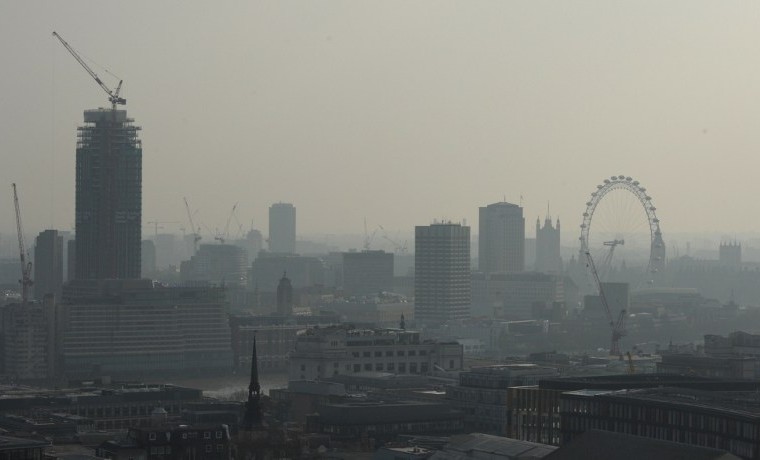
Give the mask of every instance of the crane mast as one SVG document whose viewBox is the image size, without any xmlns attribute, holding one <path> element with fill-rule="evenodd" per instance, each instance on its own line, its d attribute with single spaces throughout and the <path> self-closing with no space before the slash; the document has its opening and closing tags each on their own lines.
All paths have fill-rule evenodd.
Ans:
<svg viewBox="0 0 760 460">
<path fill-rule="evenodd" d="M 19 249 L 21 269 L 21 278 L 19 282 L 21 285 L 22 305 L 27 305 L 29 298 L 29 289 L 33 283 L 31 278 L 32 264 L 25 248 L 19 202 L 16 184 L 12 184 L 14 203 Z"/>
<path fill-rule="evenodd" d="M 622 356 L 620 349 L 620 339 L 628 333 L 625 329 L 626 310 L 622 309 L 616 321 L 613 316 L 606 297 L 592 257 L 589 251 L 586 251 L 585 254 L 587 258 L 589 268 L 592 274 L 599 293 L 600 300 L 604 308 L 606 316 L 612 331 L 610 351 L 610 355 Z"/>
<path fill-rule="evenodd" d="M 77 61 L 109 96 L 108 99 L 111 102 L 112 110 L 115 110 L 117 105 L 125 105 L 127 100 L 119 96 L 123 81 L 120 80 L 115 90 L 111 90 L 87 64 L 81 57 L 57 32 L 53 31 L 52 35 L 58 39 L 61 43 Z"/>
</svg>

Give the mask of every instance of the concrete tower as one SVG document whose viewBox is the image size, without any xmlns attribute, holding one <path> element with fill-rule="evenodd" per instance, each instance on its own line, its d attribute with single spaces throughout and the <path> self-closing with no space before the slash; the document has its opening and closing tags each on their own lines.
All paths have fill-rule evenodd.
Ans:
<svg viewBox="0 0 760 460">
<path fill-rule="evenodd" d="M 525 221 L 523 215 L 523 208 L 517 205 L 505 202 L 500 202 L 479 208 L 479 270 L 486 273 L 501 272 L 519 272 L 524 270 L 525 260 Z"/>
<path fill-rule="evenodd" d="M 296 243 L 296 209 L 291 203 L 275 203 L 269 209 L 269 248 L 272 253 L 294 254 Z"/>
<path fill-rule="evenodd" d="M 97 109 L 84 111 L 84 125 L 79 127 L 76 156 L 76 236 L 75 279 L 135 279 L 141 276 L 141 225 L 142 147 L 137 135 L 140 128 L 133 125 L 125 110 L 107 109 Z"/>
<path fill-rule="evenodd" d="M 470 227 L 451 223 L 437 223 L 429 226 L 416 226 L 415 231 L 415 319 L 419 322 L 441 322 L 453 319 L 467 318 L 469 316 L 471 299 L 470 251 Z"/>
</svg>

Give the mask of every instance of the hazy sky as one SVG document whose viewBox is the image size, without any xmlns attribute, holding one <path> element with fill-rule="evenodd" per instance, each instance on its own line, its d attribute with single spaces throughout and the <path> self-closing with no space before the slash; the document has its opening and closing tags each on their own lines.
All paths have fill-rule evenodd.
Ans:
<svg viewBox="0 0 760 460">
<path fill-rule="evenodd" d="M 503 199 L 518 203 L 522 194 L 528 223 L 545 213 L 547 199 L 563 223 L 563 241 L 575 240 L 587 196 L 604 178 L 617 173 L 632 176 L 649 188 L 665 233 L 690 231 L 747 232 L 760 230 L 757 196 L 760 159 L 760 3 L 728 1 L 444 1 L 440 0 L 175 2 L 0 1 L 0 231 L 5 239 L 14 230 L 10 182 L 17 182 L 22 198 L 24 225 L 29 234 L 50 226 L 67 230 L 73 226 L 75 141 L 83 110 L 107 105 L 106 96 L 50 33 L 55 30 L 84 55 L 123 78 L 128 112 L 143 129 L 143 221 L 178 221 L 165 227 L 176 232 L 187 223 L 182 196 L 187 196 L 200 221 L 212 229 L 223 226 L 235 201 L 240 221 L 267 230 L 267 206 L 279 200 L 297 205 L 299 233 L 362 233 L 365 216 L 369 225 L 405 231 L 438 218 L 467 219 L 477 234 L 477 207 Z M 113 87 L 118 81 L 92 66 Z"/>
</svg>

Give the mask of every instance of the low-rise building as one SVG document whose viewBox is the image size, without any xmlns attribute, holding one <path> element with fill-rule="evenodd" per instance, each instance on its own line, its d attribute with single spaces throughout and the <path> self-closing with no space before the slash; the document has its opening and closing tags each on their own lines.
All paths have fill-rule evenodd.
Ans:
<svg viewBox="0 0 760 460">
<path fill-rule="evenodd" d="M 595 429 L 727 451 L 745 459 L 760 459 L 760 395 L 755 391 L 706 391 L 681 388 L 649 388 L 636 390 L 580 390 L 563 393 L 560 397 L 561 409 L 562 444 L 571 442 L 588 430 Z"/>
<path fill-rule="evenodd" d="M 324 328 L 309 328 L 298 336 L 294 350 L 290 353 L 289 376 L 290 380 L 319 380 L 335 375 L 368 372 L 384 372 L 402 374 L 427 374 L 436 371 L 460 371 L 463 365 L 463 350 L 460 344 L 454 342 L 420 341 L 420 332 L 401 329 L 353 329 L 348 326 L 335 326 Z"/>
<path fill-rule="evenodd" d="M 38 418 L 45 414 L 49 417 L 58 418 L 60 423 L 61 415 L 54 416 L 50 414 L 68 414 L 88 419 L 87 423 L 100 430 L 122 429 L 148 425 L 151 420 L 151 413 L 158 407 L 165 409 L 169 416 L 180 416 L 187 403 L 202 401 L 202 390 L 185 388 L 167 384 L 158 385 L 138 384 L 116 384 L 108 386 L 75 388 L 53 390 L 44 390 L 14 387 L 3 387 L 0 399 L 0 412 L 30 418 Z"/>
<path fill-rule="evenodd" d="M 447 398 L 454 408 L 461 410 L 464 414 L 465 427 L 469 431 L 475 431 L 504 437 L 508 431 L 510 409 L 508 405 L 507 389 L 512 386 L 533 385 L 537 384 L 539 379 L 559 376 L 557 369 L 529 364 L 507 364 L 471 368 L 471 370 L 459 373 L 459 385 L 446 387 Z"/>
<path fill-rule="evenodd" d="M 481 433 L 472 433 L 452 436 L 446 445 L 432 456 L 430 460 L 459 460 L 472 459 L 505 460 L 536 460 L 544 458 L 557 449 L 553 446 Z"/>
<path fill-rule="evenodd" d="M 420 401 L 359 401 L 320 405 L 318 414 L 309 417 L 308 426 L 311 431 L 328 434 L 334 439 L 353 440 L 372 438 L 382 442 L 392 440 L 401 434 L 413 434 L 440 435 L 461 433 L 464 428 L 462 413 L 452 409 L 448 404 Z"/>
<path fill-rule="evenodd" d="M 102 443 L 96 450 L 97 456 L 118 460 L 140 459 L 151 460 L 180 459 L 215 460 L 227 460 L 231 458 L 231 438 L 227 425 L 182 425 L 176 426 L 158 425 L 144 428 L 130 428 L 125 438 Z"/>
<path fill-rule="evenodd" d="M 656 374 L 638 374 L 634 375 L 619 375 L 588 377 L 549 378 L 540 380 L 538 385 L 515 387 L 510 387 L 507 392 L 510 411 L 510 422 L 507 436 L 520 439 L 554 445 L 560 445 L 564 428 L 560 412 L 560 399 L 564 392 L 584 390 L 614 391 L 663 387 L 673 387 L 687 389 L 697 389 L 705 391 L 760 391 L 760 383 L 756 381 L 712 379 L 696 376 Z"/>
</svg>

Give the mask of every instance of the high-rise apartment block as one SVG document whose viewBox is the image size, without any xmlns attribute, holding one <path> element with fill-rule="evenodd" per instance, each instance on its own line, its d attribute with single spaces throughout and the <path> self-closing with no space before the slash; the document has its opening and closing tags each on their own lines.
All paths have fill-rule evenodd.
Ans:
<svg viewBox="0 0 760 460">
<path fill-rule="evenodd" d="M 519 272 L 524 270 L 525 258 L 525 223 L 522 207 L 515 204 L 504 202 L 500 202 L 479 208 L 479 270 L 486 273 L 499 272 Z"/>
<path fill-rule="evenodd" d="M 46 294 L 53 294 L 56 299 L 60 299 L 62 284 L 63 286 L 63 238 L 57 230 L 45 230 L 38 235 L 35 241 L 34 260 L 34 295 L 37 300 L 42 300 Z"/>
<path fill-rule="evenodd" d="M 272 253 L 294 254 L 296 245 L 296 209 L 291 203 L 275 203 L 269 209 L 269 248 Z"/>
<path fill-rule="evenodd" d="M 535 270 L 539 272 L 548 273 L 560 273 L 562 265 L 560 253 L 560 222 L 557 218 L 556 227 L 553 226 L 551 218 L 547 216 L 543 227 L 540 226 L 540 222 L 537 218 L 536 225 L 536 247 Z"/>
<path fill-rule="evenodd" d="M 415 319 L 419 322 L 442 322 L 453 319 L 468 318 L 470 309 L 471 297 L 470 253 L 470 227 L 452 223 L 436 223 L 428 226 L 416 226 L 415 231 Z"/>
<path fill-rule="evenodd" d="M 140 279 L 141 261 L 141 216 L 142 152 L 141 142 L 138 138 L 139 127 L 133 124 L 133 119 L 128 118 L 126 110 L 106 109 L 84 111 L 84 125 L 78 128 L 76 159 L 76 265 L 75 279 Z"/>
</svg>

